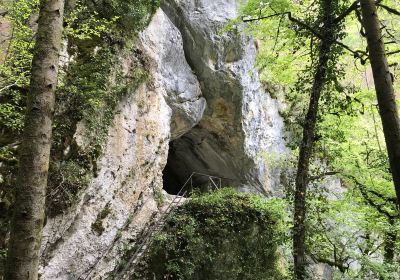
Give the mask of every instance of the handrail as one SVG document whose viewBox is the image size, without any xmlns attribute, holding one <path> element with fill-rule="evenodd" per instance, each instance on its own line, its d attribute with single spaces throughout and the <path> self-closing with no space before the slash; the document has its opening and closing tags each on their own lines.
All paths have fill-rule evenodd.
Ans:
<svg viewBox="0 0 400 280">
<path fill-rule="evenodd" d="M 183 191 L 188 185 L 189 181 L 191 189 L 193 188 L 193 179 L 196 175 L 199 176 L 208 177 L 210 182 L 214 185 L 215 189 L 222 188 L 222 179 L 235 181 L 239 180 L 225 177 L 220 177 L 199 172 L 192 172 L 181 188 L 167 207 L 164 211 L 162 211 L 160 216 L 156 222 L 150 226 L 144 234 L 143 233 L 144 237 L 139 245 L 137 249 L 130 259 L 128 263 L 129 264 L 135 261 L 136 258 L 140 255 L 141 251 L 146 252 L 142 249 L 146 245 L 150 245 L 152 240 L 151 238 L 158 228 L 161 230 L 162 223 L 172 212 L 180 203 L 185 196 L 188 192 L 188 190 Z M 78 280 L 81 279 L 85 280 L 89 277 L 93 270 L 99 262 L 104 256 L 104 253 L 89 269 L 81 273 L 77 278 Z M 112 276 L 119 276 L 125 272 L 129 265 L 126 266 L 120 273 L 114 272 Z M 218 179 L 219 186 L 215 183 L 213 179 Z M 176 205 L 173 204 L 178 200 Z M 117 279 L 122 279 L 120 278 L 114 278 Z M 117 273 L 117 275 L 114 274 Z"/>
<path fill-rule="evenodd" d="M 189 182 L 191 183 L 191 189 L 193 186 L 193 177 L 197 175 L 210 178 L 208 179 L 214 186 L 216 190 L 222 188 L 222 179 L 226 179 L 235 180 L 235 179 L 226 178 L 209 175 L 203 173 L 197 172 L 192 172 L 181 188 L 167 207 L 164 211 L 162 211 L 160 216 L 155 223 L 148 227 L 143 239 L 141 241 L 139 245 L 127 263 L 125 268 L 119 273 L 115 276 L 123 276 L 115 279 L 125 279 L 124 273 L 129 269 L 131 264 L 135 262 L 135 260 L 141 256 L 140 253 L 144 254 L 145 252 L 150 246 L 153 240 L 152 239 L 155 233 L 161 231 L 163 224 L 166 219 L 179 204 L 188 192 L 189 191 L 184 189 L 187 187 Z M 219 186 L 215 183 L 213 179 L 219 179 Z"/>
</svg>

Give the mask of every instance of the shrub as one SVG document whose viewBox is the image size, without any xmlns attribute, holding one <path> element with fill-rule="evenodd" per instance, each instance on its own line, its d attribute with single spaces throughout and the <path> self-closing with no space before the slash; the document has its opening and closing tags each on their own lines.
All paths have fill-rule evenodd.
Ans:
<svg viewBox="0 0 400 280">
<path fill-rule="evenodd" d="M 146 257 L 131 279 L 178 279 L 182 280 L 205 279 L 239 279 L 243 280 L 284 279 L 284 274 L 280 273 L 278 247 L 283 241 L 283 233 L 284 227 L 283 220 L 284 206 L 279 199 L 268 199 L 255 195 L 240 193 L 228 188 L 212 193 L 197 195 L 173 212 L 168 218 L 162 231 L 156 234 Z"/>
</svg>

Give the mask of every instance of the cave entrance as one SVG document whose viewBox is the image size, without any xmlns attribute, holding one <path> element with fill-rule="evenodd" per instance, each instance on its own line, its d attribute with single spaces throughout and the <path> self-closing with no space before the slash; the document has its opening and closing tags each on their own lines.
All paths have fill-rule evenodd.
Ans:
<svg viewBox="0 0 400 280">
<path fill-rule="evenodd" d="M 228 153 L 223 150 L 221 145 L 215 137 L 199 127 L 196 127 L 181 137 L 170 142 L 168 158 L 167 163 L 163 171 L 163 187 L 166 192 L 172 195 L 177 195 L 187 181 L 189 180 L 187 189 L 189 194 L 195 189 L 202 191 L 207 191 L 211 188 L 218 188 L 221 186 L 230 186 L 234 187 L 239 185 L 239 181 L 234 166 Z"/>
</svg>

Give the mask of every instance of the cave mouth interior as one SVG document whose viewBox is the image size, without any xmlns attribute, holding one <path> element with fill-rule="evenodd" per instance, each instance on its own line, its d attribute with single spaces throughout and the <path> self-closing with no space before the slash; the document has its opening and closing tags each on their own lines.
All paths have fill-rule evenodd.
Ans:
<svg viewBox="0 0 400 280">
<path fill-rule="evenodd" d="M 192 149 L 192 140 L 183 136 L 176 140 L 170 142 L 168 157 L 167 163 L 163 171 L 163 187 L 166 192 L 171 195 L 178 195 L 185 183 L 194 172 L 204 171 L 204 168 L 198 164 L 198 159 Z M 207 177 L 193 176 L 191 181 L 182 192 L 189 191 L 185 196 L 190 195 L 191 190 L 188 188 L 200 188 L 208 182 Z"/>
<path fill-rule="evenodd" d="M 163 188 L 168 194 L 177 195 L 185 183 L 194 172 L 198 174 L 194 175 L 187 187 L 183 192 L 189 190 L 186 196 L 190 196 L 191 188 L 200 190 L 202 192 L 207 191 L 210 184 L 210 180 L 208 176 L 199 175 L 203 174 L 217 177 L 214 182 L 218 185 L 226 186 L 228 185 L 234 187 L 238 183 L 235 170 L 231 161 L 231 157 L 228 153 L 224 152 L 217 140 L 206 131 L 196 127 L 181 137 L 170 142 L 169 146 L 169 150 L 167 163 L 163 171 Z"/>
</svg>

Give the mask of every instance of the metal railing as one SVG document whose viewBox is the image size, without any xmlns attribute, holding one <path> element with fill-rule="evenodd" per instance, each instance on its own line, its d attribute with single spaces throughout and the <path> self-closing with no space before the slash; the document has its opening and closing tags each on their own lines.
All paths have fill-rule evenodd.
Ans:
<svg viewBox="0 0 400 280">
<path fill-rule="evenodd" d="M 114 276 L 114 279 L 126 279 L 127 275 L 124 274 L 129 270 L 133 272 L 135 267 L 138 263 L 140 259 L 146 252 L 150 247 L 152 243 L 154 235 L 162 231 L 166 220 L 171 213 L 180 205 L 182 201 L 189 192 L 193 189 L 194 185 L 193 185 L 195 177 L 204 177 L 208 178 L 208 190 L 218 190 L 222 188 L 222 180 L 223 178 L 197 172 L 193 172 L 185 182 L 179 191 L 174 198 L 162 212 L 156 222 L 147 228 L 142 236 L 143 236 L 131 257 L 129 259 L 124 268 Z"/>
</svg>

